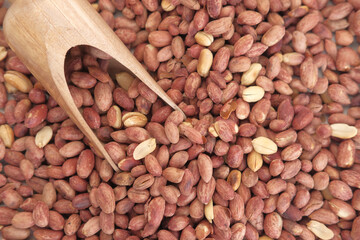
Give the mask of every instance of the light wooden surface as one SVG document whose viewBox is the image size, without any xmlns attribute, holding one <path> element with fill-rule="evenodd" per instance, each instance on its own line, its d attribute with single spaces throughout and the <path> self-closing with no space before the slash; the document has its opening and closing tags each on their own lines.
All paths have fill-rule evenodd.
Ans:
<svg viewBox="0 0 360 240">
<path fill-rule="evenodd" d="M 66 82 L 64 72 L 64 63 L 66 54 L 70 48 L 80 45 L 87 45 L 95 47 L 103 51 L 111 56 L 125 67 L 141 80 L 169 105 L 175 109 L 181 111 L 176 105 L 153 79 L 104 21 L 101 17 L 86 0 L 16 0 L 7 12 L 4 22 L 4 32 L 10 47 L 65 111 L 79 128 L 92 143 L 95 148 L 102 154 L 115 170 L 119 170 L 113 162 L 101 143 L 85 121 L 75 105 L 73 101 Z"/>
</svg>

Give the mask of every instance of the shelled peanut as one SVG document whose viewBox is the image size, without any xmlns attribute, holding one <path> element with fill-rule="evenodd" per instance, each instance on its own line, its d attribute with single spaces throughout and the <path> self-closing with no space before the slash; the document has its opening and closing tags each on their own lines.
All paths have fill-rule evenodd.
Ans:
<svg viewBox="0 0 360 240">
<path fill-rule="evenodd" d="M 65 62 L 66 74 L 70 92 L 76 104 L 121 171 L 117 172 L 91 148 L 91 144 L 9 48 L 0 33 L 0 109 L 0 160 L 0 230 L 4 239 L 27 239 L 31 234 L 37 239 L 232 239 L 347 239 L 360 239 L 360 157 L 360 121 L 360 60 L 358 44 L 360 39 L 360 3 L 356 0 L 341 1 L 315 0 L 200 0 L 141 0 L 100 0 L 90 2 L 124 43 L 133 50 L 135 56 L 186 115 L 169 107 L 141 81 L 128 73 L 118 70 L 114 74 L 107 55 L 96 49 L 84 46 L 71 49 Z"/>
</svg>

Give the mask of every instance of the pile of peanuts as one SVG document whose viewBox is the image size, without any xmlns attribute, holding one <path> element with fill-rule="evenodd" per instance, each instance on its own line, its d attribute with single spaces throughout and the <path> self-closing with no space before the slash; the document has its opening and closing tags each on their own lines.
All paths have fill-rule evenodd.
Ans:
<svg viewBox="0 0 360 240">
<path fill-rule="evenodd" d="M 3 239 L 69 240 L 74 239 L 127 240 L 148 239 L 171 240 L 213 239 L 217 240 L 326 239 L 360 240 L 360 90 L 360 0 L 88 0 L 106 22 L 183 112 L 175 111 L 138 79 L 125 71 L 109 72 L 110 57 L 97 49 L 84 46 L 71 48 L 65 63 L 67 82 L 75 103 L 120 170 L 116 172 L 91 145 L 89 141 L 32 75 L 7 44 L 0 29 L 0 110 L 0 185 L 0 232 Z M 0 24 L 6 11 L 0 0 Z"/>
</svg>

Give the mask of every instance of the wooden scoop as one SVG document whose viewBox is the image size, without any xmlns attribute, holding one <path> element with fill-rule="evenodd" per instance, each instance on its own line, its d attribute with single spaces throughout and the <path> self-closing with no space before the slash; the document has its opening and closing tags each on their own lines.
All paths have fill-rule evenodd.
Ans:
<svg viewBox="0 0 360 240">
<path fill-rule="evenodd" d="M 7 12 L 3 25 L 4 29 L 4 33 L 10 47 L 36 78 L 46 89 L 57 102 L 67 113 L 72 120 L 91 142 L 96 150 L 103 155 L 116 172 L 118 168 L 104 148 L 102 144 L 91 129 L 87 124 L 76 106 L 69 91 L 65 77 L 64 66 L 65 58 L 67 53 L 70 48 L 81 45 L 85 45 L 98 48 L 112 57 L 136 76 L 162 99 L 173 108 L 181 111 L 136 59 L 128 49 L 90 4 L 87 0 L 17 0 L 12 5 Z"/>
</svg>

